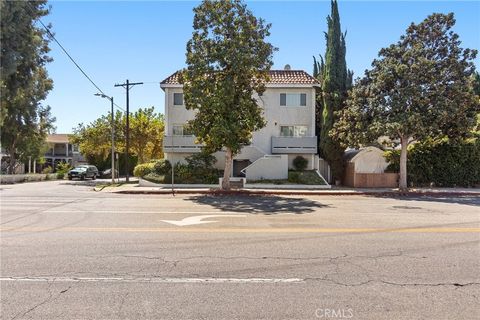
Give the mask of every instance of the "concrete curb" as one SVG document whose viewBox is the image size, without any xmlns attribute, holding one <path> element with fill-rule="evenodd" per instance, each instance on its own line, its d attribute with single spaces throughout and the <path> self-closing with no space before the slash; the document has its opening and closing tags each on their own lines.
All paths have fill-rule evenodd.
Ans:
<svg viewBox="0 0 480 320">
<path fill-rule="evenodd" d="M 285 190 L 232 190 L 228 191 L 218 190 L 192 190 L 178 189 L 173 192 L 170 190 L 125 190 L 111 191 L 112 193 L 125 194 L 131 194 L 154 195 L 158 194 L 162 195 L 171 194 L 199 194 L 222 195 L 309 195 L 342 196 L 362 195 L 365 196 L 397 196 L 401 197 L 416 196 L 442 197 L 455 196 L 476 196 L 480 197 L 480 192 L 464 192 L 420 191 L 411 191 L 407 192 L 393 191 L 319 191 Z"/>
</svg>

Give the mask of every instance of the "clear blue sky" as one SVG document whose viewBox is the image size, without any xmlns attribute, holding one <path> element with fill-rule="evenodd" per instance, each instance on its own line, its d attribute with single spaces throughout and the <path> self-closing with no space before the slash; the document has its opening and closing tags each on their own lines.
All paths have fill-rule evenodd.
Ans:
<svg viewBox="0 0 480 320">
<path fill-rule="evenodd" d="M 135 86 L 130 93 L 130 108 L 134 111 L 140 107 L 155 106 L 156 110 L 164 113 L 164 95 L 158 83 L 176 70 L 182 68 L 185 62 L 185 46 L 192 33 L 193 9 L 200 2 L 174 1 L 123 1 L 119 2 L 109 1 L 51 1 L 51 14 L 42 20 L 52 23 L 56 37 L 99 86 L 109 95 L 113 95 L 117 104 L 125 108 L 125 91 L 121 88 L 113 88 L 114 84 L 127 80 L 146 83 L 142 86 Z M 419 22 L 433 12 L 454 12 L 457 22 L 455 28 L 464 47 L 480 49 L 480 1 L 343 1 L 339 0 L 342 29 L 347 31 L 347 66 L 354 71 L 355 77 L 361 76 L 381 48 L 397 41 L 411 22 Z M 247 5 L 257 17 L 261 17 L 272 24 L 270 42 L 280 49 L 274 56 L 274 68 L 281 69 L 288 63 L 295 69 L 302 69 L 312 73 L 312 55 L 324 54 L 325 42 L 323 33 L 326 29 L 326 17 L 330 11 L 330 1 L 248 1 Z M 55 60 L 47 66 L 49 74 L 54 81 L 54 86 L 45 103 L 52 107 L 52 113 L 57 119 L 57 133 L 68 133 L 80 122 L 88 123 L 109 111 L 109 101 L 93 96 L 96 90 L 68 59 L 56 44 L 51 42 L 51 55 Z"/>
</svg>

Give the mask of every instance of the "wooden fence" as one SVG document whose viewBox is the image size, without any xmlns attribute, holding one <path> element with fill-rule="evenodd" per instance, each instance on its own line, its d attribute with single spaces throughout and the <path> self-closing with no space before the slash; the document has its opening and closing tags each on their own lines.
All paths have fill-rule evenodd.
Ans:
<svg viewBox="0 0 480 320">
<path fill-rule="evenodd" d="M 345 186 L 357 188 L 393 188 L 398 187 L 398 173 L 355 173 L 355 167 L 353 163 L 348 163 L 345 169 L 345 173 L 343 183 Z"/>
</svg>

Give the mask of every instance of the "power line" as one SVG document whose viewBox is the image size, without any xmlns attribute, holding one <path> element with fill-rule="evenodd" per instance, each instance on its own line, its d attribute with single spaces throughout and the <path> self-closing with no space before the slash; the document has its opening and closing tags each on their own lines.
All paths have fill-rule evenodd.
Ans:
<svg viewBox="0 0 480 320">
<path fill-rule="evenodd" d="M 90 82 L 98 91 L 104 95 L 106 95 L 102 89 L 92 80 L 80 66 L 67 51 L 62 45 L 55 37 L 53 34 L 46 25 L 42 22 L 40 18 L 36 18 L 36 19 L 43 27 L 47 33 L 50 37 L 50 38 L 54 40 L 68 57 L 72 62 L 80 71 Z M 34 13 L 32 5 L 28 2 L 26 2 L 27 6 L 29 6 L 32 13 L 33 14 Z M 114 104 L 116 107 L 124 112 L 126 111 L 115 103 Z"/>
</svg>

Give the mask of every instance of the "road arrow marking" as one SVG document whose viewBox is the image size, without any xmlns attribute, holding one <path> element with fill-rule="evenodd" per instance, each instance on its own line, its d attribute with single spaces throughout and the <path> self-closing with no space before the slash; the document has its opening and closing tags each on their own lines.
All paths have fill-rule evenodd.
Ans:
<svg viewBox="0 0 480 320">
<path fill-rule="evenodd" d="M 219 222 L 217 221 L 202 221 L 202 219 L 212 218 L 219 217 L 245 217 L 245 215 L 202 215 L 200 216 L 194 216 L 185 218 L 181 220 L 160 220 L 163 222 L 171 224 L 178 226 L 183 226 L 194 225 L 210 223 Z"/>
</svg>

